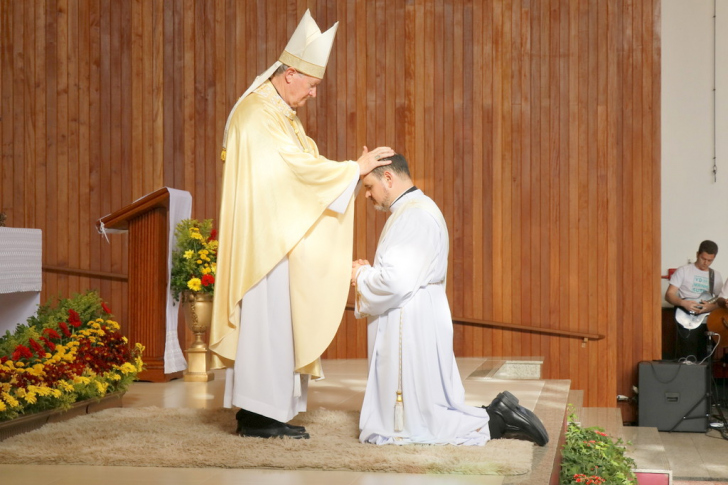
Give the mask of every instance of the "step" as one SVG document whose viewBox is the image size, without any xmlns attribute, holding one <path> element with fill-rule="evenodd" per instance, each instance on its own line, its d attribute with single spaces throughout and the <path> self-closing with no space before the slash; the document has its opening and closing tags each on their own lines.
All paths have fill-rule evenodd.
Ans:
<svg viewBox="0 0 728 485">
<path fill-rule="evenodd" d="M 565 426 L 567 400 L 569 395 L 570 380 L 545 380 L 539 397 L 533 411 L 540 418 L 549 434 L 549 443 L 543 447 L 534 446 L 534 451 L 532 471 L 526 475 L 504 477 L 503 484 L 558 484 L 560 466 L 561 448 Z"/>
<path fill-rule="evenodd" d="M 504 357 L 487 357 L 481 366 L 472 373 L 468 378 L 475 379 L 502 379 L 506 380 L 527 379 L 541 379 L 541 370 L 544 359 L 543 357 L 519 357 L 508 356 Z"/>
</svg>

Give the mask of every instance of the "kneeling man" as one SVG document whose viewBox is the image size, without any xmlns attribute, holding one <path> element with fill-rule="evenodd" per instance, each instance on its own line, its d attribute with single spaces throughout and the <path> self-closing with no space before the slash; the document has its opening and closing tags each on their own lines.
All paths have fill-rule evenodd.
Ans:
<svg viewBox="0 0 728 485">
<path fill-rule="evenodd" d="M 543 446 L 548 442 L 548 435 L 541 421 L 529 410 L 519 405 L 518 399 L 506 391 L 499 394 L 489 406 L 475 407 L 464 405 L 464 390 L 454 356 L 452 319 L 445 290 L 449 245 L 446 223 L 436 204 L 413 185 L 406 160 L 400 154 L 391 157 L 392 164 L 376 168 L 362 180 L 365 194 L 378 210 L 391 212 L 380 237 L 373 266 L 364 260 L 353 261 L 352 282 L 356 289 L 356 313 L 358 318 L 368 317 L 368 339 L 369 375 L 360 418 L 360 442 L 380 444 L 403 444 L 410 443 L 483 445 L 490 439 L 500 438 L 507 433 L 515 433 Z"/>
</svg>

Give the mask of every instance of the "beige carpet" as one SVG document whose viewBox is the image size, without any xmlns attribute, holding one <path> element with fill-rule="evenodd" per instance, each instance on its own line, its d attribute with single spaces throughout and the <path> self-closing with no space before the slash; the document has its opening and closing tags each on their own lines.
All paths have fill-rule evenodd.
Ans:
<svg viewBox="0 0 728 485">
<path fill-rule="evenodd" d="M 385 446 L 365 445 L 358 442 L 358 411 L 315 410 L 303 414 L 294 422 L 304 425 L 311 434 L 311 440 L 240 438 L 235 433 L 234 411 L 227 409 L 203 410 L 147 407 L 143 408 L 115 408 L 57 423 L 48 424 L 37 430 L 0 441 L 0 464 L 43 464 L 48 465 L 71 464 L 113 466 L 256 468 L 338 470 L 376 472 L 518 475 L 530 472 L 534 445 L 525 441 L 506 439 L 490 441 L 483 447 L 441 446 Z"/>
</svg>

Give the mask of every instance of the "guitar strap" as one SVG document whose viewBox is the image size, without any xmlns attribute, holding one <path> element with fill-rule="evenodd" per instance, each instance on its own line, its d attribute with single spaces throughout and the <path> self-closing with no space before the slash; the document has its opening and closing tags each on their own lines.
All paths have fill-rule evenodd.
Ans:
<svg viewBox="0 0 728 485">
<path fill-rule="evenodd" d="M 709 291 L 712 296 L 714 293 L 714 270 L 711 268 L 709 268 Z"/>
</svg>

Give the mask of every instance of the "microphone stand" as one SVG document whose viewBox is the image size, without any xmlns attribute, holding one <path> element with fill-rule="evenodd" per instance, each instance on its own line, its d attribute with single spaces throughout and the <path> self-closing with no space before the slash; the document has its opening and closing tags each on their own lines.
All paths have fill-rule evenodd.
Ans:
<svg viewBox="0 0 728 485">
<path fill-rule="evenodd" d="M 710 386 L 707 394 L 709 409 L 709 416 L 720 425 L 714 428 L 710 422 L 709 427 L 713 429 L 717 429 L 721 434 L 724 439 L 728 440 L 728 422 L 721 408 L 721 404 L 714 396 L 712 391 L 714 387 L 717 394 L 717 385 L 714 377 L 711 357 L 720 344 L 721 337 L 719 333 L 707 331 L 704 333 L 707 337 L 707 347 L 708 355 L 700 362 L 701 364 L 707 360 L 710 367 Z M 713 415 L 712 410 L 713 404 L 717 411 L 717 415 Z M 718 342 L 714 342 L 712 337 L 718 337 Z"/>
</svg>

